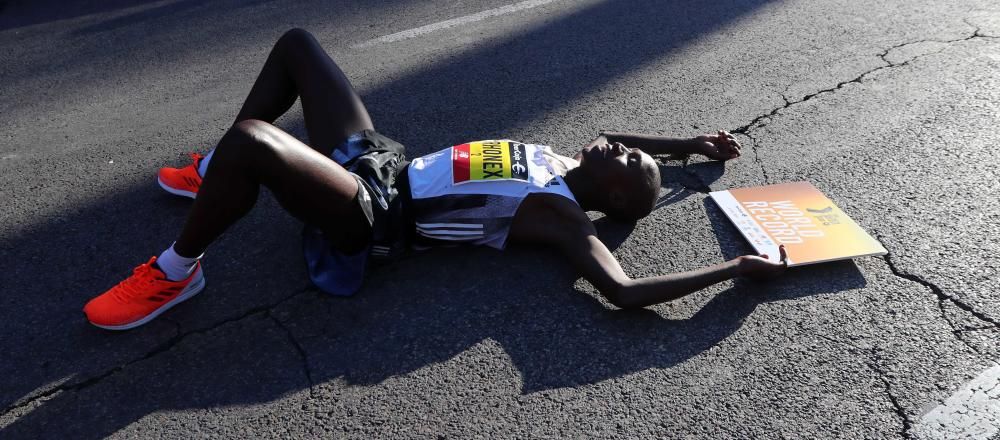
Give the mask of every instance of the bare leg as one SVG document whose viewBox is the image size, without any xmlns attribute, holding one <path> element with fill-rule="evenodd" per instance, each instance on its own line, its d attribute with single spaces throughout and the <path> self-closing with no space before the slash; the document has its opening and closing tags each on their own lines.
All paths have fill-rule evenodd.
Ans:
<svg viewBox="0 0 1000 440">
<path fill-rule="evenodd" d="M 370 228 L 367 219 L 355 200 L 358 190 L 358 183 L 343 167 L 284 132 L 266 122 L 251 119 L 236 123 L 221 140 L 188 218 L 174 248 L 179 255 L 191 257 L 199 255 L 224 231 L 247 213 L 255 205 L 261 184 L 268 187 L 283 207 L 299 220 L 318 226 L 338 249 L 347 254 L 352 254 L 362 250 L 369 240 Z"/>
<path fill-rule="evenodd" d="M 296 97 L 301 98 L 305 123 L 311 146 L 326 156 L 351 134 L 364 129 L 373 129 L 372 122 L 361 100 L 342 71 L 323 49 L 312 35 L 301 29 L 292 29 L 284 34 L 276 43 L 236 118 L 236 122 L 253 119 L 272 123 L 294 104 Z"/>
<path fill-rule="evenodd" d="M 317 226 L 344 253 L 353 254 L 366 246 L 371 228 L 355 200 L 359 185 L 346 170 L 329 158 L 330 152 L 352 133 L 373 127 L 366 109 L 346 77 L 310 33 L 295 28 L 285 33 L 276 43 L 232 127 L 219 142 L 183 230 L 173 248 L 179 255 L 191 257 L 199 255 L 220 235 L 255 205 L 261 184 L 268 187 L 282 206 L 298 219 Z M 312 146 L 305 144 L 270 124 L 291 107 L 297 97 L 301 98 L 306 126 Z"/>
</svg>

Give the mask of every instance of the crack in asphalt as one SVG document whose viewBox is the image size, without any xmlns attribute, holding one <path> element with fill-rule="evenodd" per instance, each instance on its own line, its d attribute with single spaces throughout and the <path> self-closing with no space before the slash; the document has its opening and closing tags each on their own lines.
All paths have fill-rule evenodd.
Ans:
<svg viewBox="0 0 1000 440">
<path fill-rule="evenodd" d="M 315 384 L 309 363 L 308 355 L 299 343 L 289 328 L 281 321 L 271 313 L 270 308 L 266 313 L 268 317 L 272 319 L 278 327 L 284 331 L 289 342 L 297 352 L 301 360 L 303 372 L 309 384 L 310 397 L 315 397 L 315 393 L 314 386 Z"/>
<path fill-rule="evenodd" d="M 974 36 L 982 38 L 988 38 L 993 39 L 1000 38 L 1000 36 L 985 34 L 981 32 L 981 27 L 973 23 L 968 19 L 961 20 L 967 25 L 975 29 Z"/>
<path fill-rule="evenodd" d="M 936 296 L 938 308 L 942 319 L 950 326 L 952 335 L 975 353 L 982 355 L 982 351 L 977 347 L 971 344 L 965 337 L 964 333 L 969 330 L 979 330 L 995 328 L 1000 330 L 1000 321 L 978 311 L 972 306 L 958 298 L 945 292 L 942 288 L 918 275 L 907 272 L 898 267 L 892 258 L 893 252 L 886 247 L 889 252 L 882 258 L 894 276 L 919 284 L 928 289 Z M 960 326 L 953 321 L 945 308 L 946 300 L 960 309 L 970 314 L 987 325 L 983 327 L 970 328 L 969 326 Z M 885 246 L 887 242 L 881 235 L 875 234 L 877 240 Z"/>
<path fill-rule="evenodd" d="M 263 313 L 269 316 L 272 309 L 293 298 L 312 289 L 311 285 L 298 289 L 291 294 L 273 303 L 251 308 L 238 316 L 216 322 L 207 327 L 186 332 L 180 333 L 180 324 L 175 321 L 166 320 L 176 325 L 178 333 L 166 341 L 158 345 L 144 355 L 112 368 L 82 381 L 62 384 L 10 405 L 0 411 L 0 418 L 16 410 L 30 405 L 35 402 L 55 395 L 62 392 L 82 390 L 99 383 L 103 380 L 135 364 L 152 358 L 170 350 L 192 335 L 208 333 L 225 325 L 243 320 L 249 317 Z M 301 351 L 301 347 L 294 343 L 295 347 Z"/>
<path fill-rule="evenodd" d="M 868 366 L 879 375 L 878 376 L 883 385 L 885 393 L 892 405 L 896 414 L 900 419 L 903 427 L 899 433 L 902 439 L 912 439 L 913 437 L 910 431 L 913 427 L 913 423 L 909 416 L 900 403 L 897 397 L 893 394 L 891 384 L 886 377 L 887 375 L 885 371 L 879 363 L 881 359 L 876 348 L 872 347 L 871 351 L 872 359 Z"/>
<path fill-rule="evenodd" d="M 733 129 L 732 132 L 746 135 L 750 131 L 762 127 L 761 122 L 776 115 L 781 111 L 795 105 L 809 101 L 821 95 L 834 92 L 851 83 L 861 83 L 863 79 L 881 70 L 905 66 L 917 59 L 942 52 L 944 49 L 915 56 L 901 62 L 894 63 L 886 59 L 889 53 L 896 49 L 915 44 L 935 42 L 945 44 L 950 44 L 980 38 L 997 38 L 992 36 L 981 34 L 979 27 L 971 26 L 975 28 L 972 33 L 963 37 L 950 40 L 924 39 L 906 42 L 894 45 L 886 49 L 877 55 L 885 64 L 862 73 L 856 77 L 849 80 L 840 82 L 834 86 L 805 95 L 794 101 L 787 98 L 784 93 L 780 94 L 781 98 L 785 101 L 784 105 L 775 108 L 766 113 L 757 116 L 747 124 Z"/>
<path fill-rule="evenodd" d="M 1000 329 L 1000 321 L 978 311 L 973 307 L 960 299 L 943 291 L 939 286 L 917 275 L 902 270 L 894 263 L 890 252 L 883 257 L 893 274 L 901 278 L 906 279 L 919 284 L 929 289 L 936 295 L 940 302 L 947 300 L 959 308 L 985 323 L 990 324 L 994 327 Z M 953 323 L 952 326 L 953 330 L 960 331 Z M 951 324 L 950 318 L 949 323 Z"/>
<path fill-rule="evenodd" d="M 892 51 L 909 45 L 934 42 L 945 44 L 950 44 L 980 38 L 999 38 L 981 33 L 980 28 L 963 19 L 967 25 L 974 28 L 971 34 L 960 38 L 949 40 L 923 39 L 906 42 L 894 45 L 875 55 L 885 64 L 862 73 L 856 77 L 846 81 L 839 82 L 835 86 L 817 91 L 793 101 L 788 98 L 784 92 L 779 95 L 785 104 L 775 108 L 754 118 L 748 123 L 732 130 L 731 133 L 738 133 L 748 137 L 753 143 L 751 147 L 754 154 L 755 161 L 761 168 L 765 183 L 770 183 L 769 177 L 763 163 L 761 162 L 758 150 L 758 141 L 750 132 L 766 125 L 764 122 L 773 118 L 781 111 L 791 107 L 811 100 L 821 95 L 834 92 L 852 83 L 861 83 L 863 79 L 881 70 L 905 66 L 913 61 L 923 57 L 943 52 L 945 48 L 936 51 L 914 56 L 902 62 L 894 63 L 886 58 Z"/>
<path fill-rule="evenodd" d="M 939 297 L 937 303 L 942 319 L 952 328 L 951 332 L 954 337 L 976 353 L 982 355 L 983 353 L 978 348 L 967 341 L 962 330 L 958 329 L 956 325 L 948 315 L 944 305 L 944 299 Z"/>
<path fill-rule="evenodd" d="M 988 325 L 980 326 L 972 326 L 966 325 L 961 329 L 955 331 L 958 332 L 964 333 L 969 332 L 976 332 L 986 330 L 994 330 L 996 327 Z"/>
<path fill-rule="evenodd" d="M 754 162 L 758 165 L 761 170 L 762 176 L 764 180 L 765 184 L 770 184 L 771 180 L 764 164 L 759 155 L 758 145 L 760 143 L 757 138 L 747 131 L 742 134 L 749 138 L 751 142 L 751 149 L 754 155 Z"/>
<path fill-rule="evenodd" d="M 863 348 L 851 342 L 821 334 L 814 335 L 833 343 L 846 345 L 860 352 L 870 352 L 870 359 L 867 364 L 872 371 L 876 373 L 883 386 L 883 390 L 892 406 L 895 413 L 902 423 L 902 428 L 899 432 L 901 438 L 906 439 L 913 439 L 911 432 L 914 424 L 894 393 L 892 391 L 891 383 L 887 378 L 888 375 L 881 365 L 881 357 L 878 352 L 878 348 L 873 346 L 868 349 Z"/>
<path fill-rule="evenodd" d="M 852 83 L 861 83 L 863 79 L 879 71 L 904 66 L 919 58 L 943 52 L 945 48 L 935 51 L 915 56 L 901 62 L 895 63 L 887 59 L 888 55 L 894 50 L 910 45 L 933 42 L 948 44 L 971 40 L 977 38 L 998 38 L 982 33 L 980 28 L 970 23 L 966 20 L 962 21 L 974 29 L 970 35 L 950 40 L 922 39 L 900 43 L 887 48 L 880 53 L 875 55 L 885 64 L 862 73 L 855 78 L 837 83 L 835 86 L 817 91 L 793 101 L 783 92 L 779 94 L 784 104 L 755 117 L 748 123 L 732 130 L 730 132 L 741 134 L 749 138 L 751 142 L 751 150 L 754 156 L 754 161 L 760 168 L 765 184 L 770 184 L 770 177 L 759 154 L 759 140 L 752 134 L 753 130 L 764 126 L 763 121 L 771 119 L 780 112 L 795 105 L 809 101 L 821 95 L 834 92 Z M 699 183 L 694 185 L 687 182 L 677 182 L 690 191 L 706 194 L 712 190 L 695 172 L 688 170 L 688 157 L 684 156 L 681 169 Z"/>
</svg>

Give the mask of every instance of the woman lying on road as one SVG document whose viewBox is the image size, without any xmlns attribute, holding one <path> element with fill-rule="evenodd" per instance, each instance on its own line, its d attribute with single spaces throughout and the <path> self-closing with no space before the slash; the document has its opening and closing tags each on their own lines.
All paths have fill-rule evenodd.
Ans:
<svg viewBox="0 0 1000 440">
<path fill-rule="evenodd" d="M 483 141 L 457 145 L 407 162 L 400 144 L 374 131 L 369 115 L 345 75 L 308 32 L 294 28 L 277 41 L 232 126 L 210 153 L 184 168 L 161 168 L 158 181 L 167 192 L 196 199 L 186 222 L 174 245 L 135 269 L 133 275 L 91 301 L 83 308 L 90 322 L 104 329 L 121 330 L 137 327 L 203 290 L 205 283 L 200 260 L 207 247 L 254 206 L 261 186 L 267 187 L 287 211 L 305 223 L 304 246 L 310 278 L 322 291 L 349 296 L 360 288 L 368 261 L 390 261 L 408 249 L 455 243 L 480 244 L 502 249 L 511 241 L 557 248 L 612 304 L 624 308 L 642 307 L 674 299 L 736 276 L 767 278 L 782 273 L 786 267 L 784 250 L 778 263 L 752 254 L 701 269 L 632 280 L 601 241 L 585 211 L 599 211 L 616 220 L 635 221 L 651 213 L 660 189 L 659 167 L 649 154 L 701 154 L 724 161 L 740 156 L 740 145 L 726 132 L 686 139 L 615 133 L 603 133 L 571 158 L 553 153 L 549 147 L 509 141 Z M 309 146 L 271 124 L 294 104 L 299 97 L 310 142 Z"/>
</svg>

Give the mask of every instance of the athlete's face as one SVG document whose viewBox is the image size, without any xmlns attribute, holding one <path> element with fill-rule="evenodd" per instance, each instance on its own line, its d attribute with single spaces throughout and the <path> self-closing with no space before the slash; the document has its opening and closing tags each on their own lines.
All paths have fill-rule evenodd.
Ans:
<svg viewBox="0 0 1000 440">
<path fill-rule="evenodd" d="M 575 157 L 580 163 L 580 167 L 595 185 L 597 191 L 603 194 L 608 208 L 624 212 L 636 213 L 647 212 L 658 194 L 660 180 L 658 168 L 654 159 L 644 152 L 636 148 L 629 149 L 620 143 L 611 144 L 602 140 L 587 145 Z"/>
<path fill-rule="evenodd" d="M 650 172 L 657 167 L 655 161 L 651 156 L 636 148 L 629 149 L 620 143 L 611 144 L 606 142 L 590 143 L 582 149 L 575 157 L 580 163 L 581 168 L 585 169 L 592 178 L 596 178 L 603 186 L 624 185 L 631 188 L 630 183 L 638 183 L 644 185 Z"/>
</svg>

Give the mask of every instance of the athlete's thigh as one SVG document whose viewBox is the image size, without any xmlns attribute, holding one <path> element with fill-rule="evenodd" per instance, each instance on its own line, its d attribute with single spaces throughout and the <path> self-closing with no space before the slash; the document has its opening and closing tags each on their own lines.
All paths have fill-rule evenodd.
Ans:
<svg viewBox="0 0 1000 440">
<path fill-rule="evenodd" d="M 371 229 L 367 219 L 357 200 L 359 185 L 354 176 L 340 165 L 281 130 L 265 122 L 254 121 L 253 137 L 265 144 L 265 154 L 261 154 L 256 164 L 262 183 L 269 188 L 283 208 L 301 221 L 317 226 L 326 234 L 328 239 L 343 251 L 350 253 L 361 249 L 367 244 Z"/>
<path fill-rule="evenodd" d="M 288 45 L 289 55 L 285 58 L 289 68 L 289 72 L 297 86 L 303 109 L 304 120 L 310 140 L 314 147 L 327 153 L 346 139 L 349 135 L 365 129 L 373 129 L 372 122 L 363 103 L 346 76 L 311 34 L 300 29 L 288 33 L 285 37 L 291 39 Z"/>
</svg>

